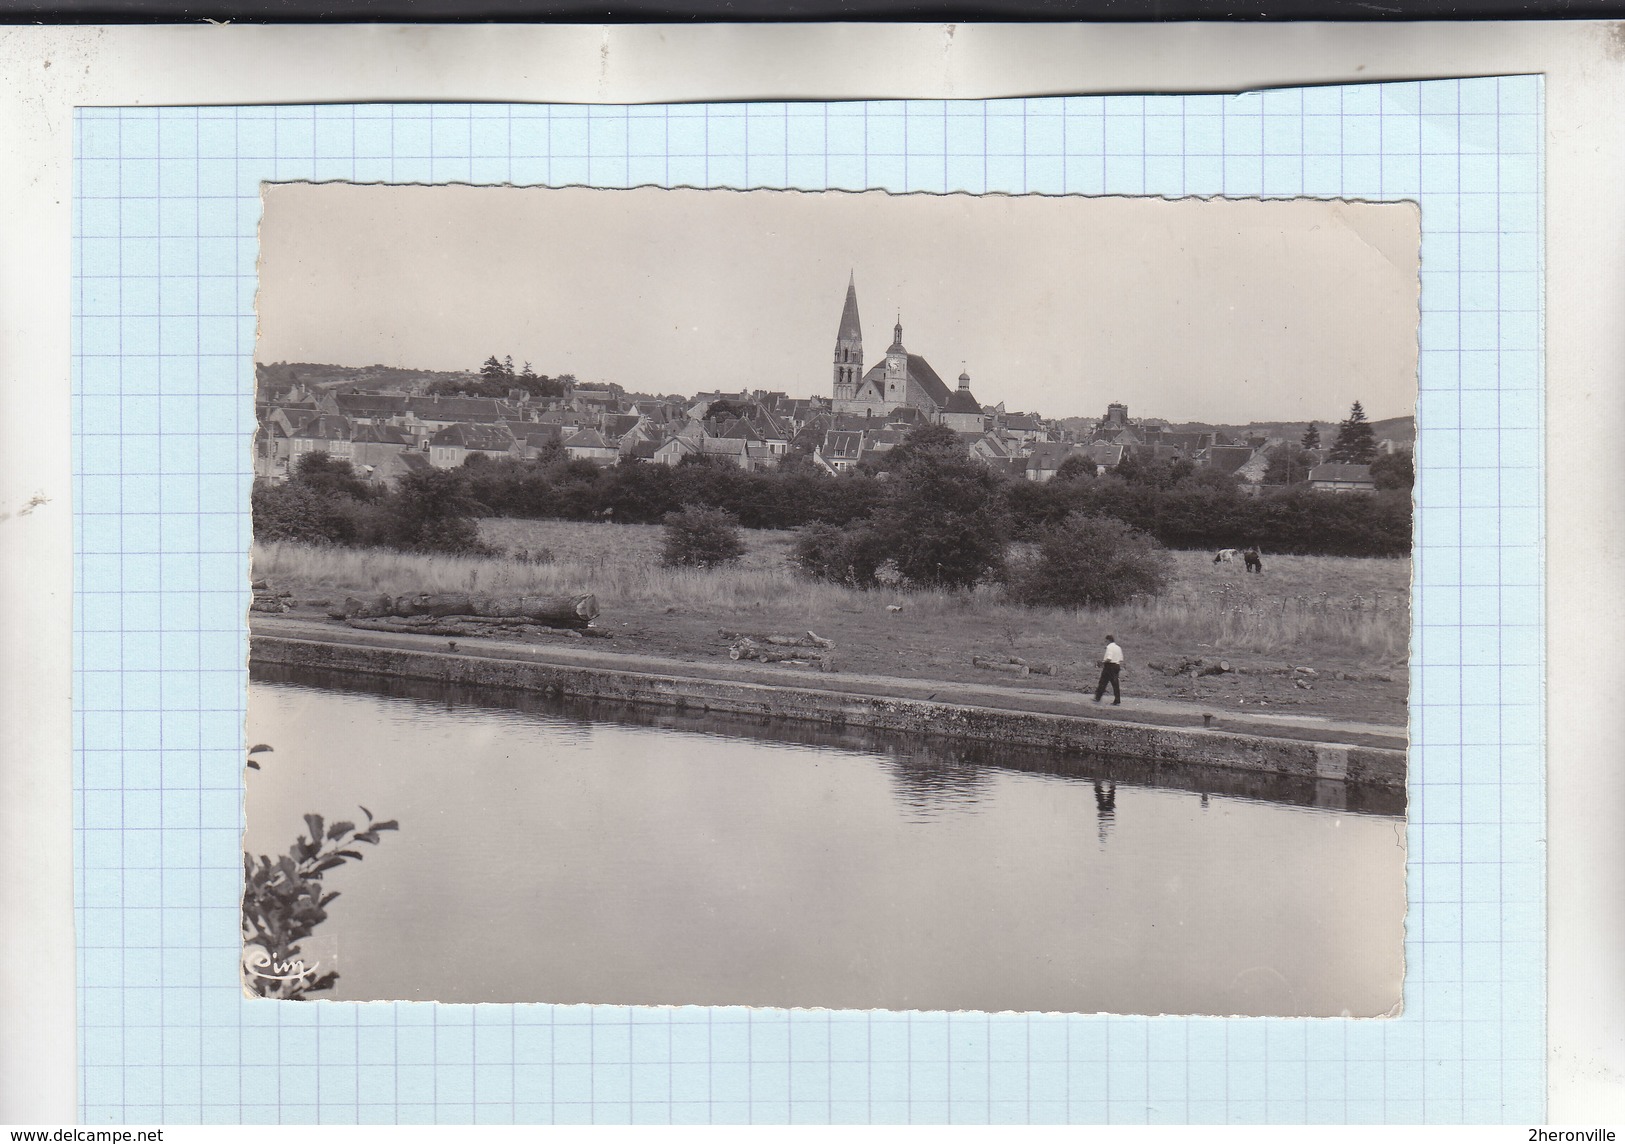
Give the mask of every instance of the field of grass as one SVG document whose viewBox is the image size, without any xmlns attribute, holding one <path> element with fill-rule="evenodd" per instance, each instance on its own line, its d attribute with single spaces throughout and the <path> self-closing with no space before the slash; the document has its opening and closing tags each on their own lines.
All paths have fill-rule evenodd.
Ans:
<svg viewBox="0 0 1625 1144">
<path fill-rule="evenodd" d="M 254 574 L 307 591 L 360 592 L 472 591 L 543 594 L 593 591 L 607 619 L 631 612 L 677 614 L 699 610 L 716 619 L 749 612 L 794 617 L 793 629 L 826 617 L 866 617 L 878 623 L 892 622 L 887 605 L 903 603 L 912 622 L 961 630 L 985 628 L 1010 647 L 1045 644 L 1044 633 L 1111 630 L 1122 637 L 1202 655 L 1206 649 L 1298 660 L 1325 654 L 1365 667 L 1402 665 L 1409 656 L 1409 561 L 1327 557 L 1267 556 L 1263 575 L 1246 574 L 1239 564 L 1214 565 L 1205 553 L 1175 552 L 1177 579 L 1163 596 L 1094 612 L 1027 608 L 1009 601 L 996 586 L 962 592 L 885 590 L 864 592 L 804 579 L 793 570 L 788 557 L 792 532 L 746 530 L 747 553 L 737 564 L 713 570 L 671 569 L 659 565 L 661 527 L 504 519 L 482 521 L 483 539 L 511 555 L 492 557 L 433 556 L 291 544 L 255 545 Z"/>
</svg>

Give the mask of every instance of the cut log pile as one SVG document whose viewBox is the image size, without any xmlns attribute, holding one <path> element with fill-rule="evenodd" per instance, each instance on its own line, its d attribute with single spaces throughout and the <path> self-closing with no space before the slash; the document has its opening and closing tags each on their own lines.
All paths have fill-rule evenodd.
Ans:
<svg viewBox="0 0 1625 1144">
<path fill-rule="evenodd" d="M 293 606 L 293 595 L 289 592 L 275 590 L 266 579 L 251 580 L 252 599 L 249 610 L 256 612 L 279 614 L 291 610 Z"/>
<path fill-rule="evenodd" d="M 463 593 L 422 593 L 403 596 L 347 597 L 342 605 L 331 608 L 328 615 L 358 629 L 407 633 L 459 636 L 506 636 L 532 634 L 561 634 L 577 637 L 611 638 L 610 634 L 590 627 L 600 610 L 592 593 L 569 596 L 497 596 Z"/>
<path fill-rule="evenodd" d="M 799 666 L 815 666 L 827 674 L 838 670 L 833 654 L 834 642 L 809 631 L 796 635 L 748 633 L 720 629 L 719 634 L 730 641 L 729 658 L 735 661 L 751 661 Z"/>
</svg>

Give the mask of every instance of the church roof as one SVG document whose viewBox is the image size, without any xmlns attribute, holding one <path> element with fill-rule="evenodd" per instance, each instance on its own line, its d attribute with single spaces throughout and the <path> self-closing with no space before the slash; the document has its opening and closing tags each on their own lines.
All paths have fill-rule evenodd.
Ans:
<svg viewBox="0 0 1625 1144">
<path fill-rule="evenodd" d="M 849 276 L 849 285 L 846 295 L 838 333 L 838 341 L 850 338 L 860 340 L 862 336 L 855 290 L 855 278 Z"/>
<path fill-rule="evenodd" d="M 982 415 L 982 408 L 968 389 L 958 389 L 951 395 L 943 408 L 944 412 L 952 414 L 969 414 Z"/>
<path fill-rule="evenodd" d="M 925 359 L 918 354 L 906 354 L 907 379 L 917 384 L 927 395 L 938 409 L 945 408 L 953 393 Z M 885 361 L 878 363 L 863 376 L 863 383 L 874 382 L 883 389 L 882 383 L 885 375 Z"/>
</svg>

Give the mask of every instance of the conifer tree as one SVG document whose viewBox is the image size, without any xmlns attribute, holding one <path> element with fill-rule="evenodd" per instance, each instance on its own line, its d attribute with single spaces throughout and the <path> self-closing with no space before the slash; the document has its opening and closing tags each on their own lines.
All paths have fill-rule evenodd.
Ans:
<svg viewBox="0 0 1625 1144">
<path fill-rule="evenodd" d="M 1369 464 L 1376 454 L 1376 448 L 1373 429 L 1367 420 L 1360 402 L 1356 400 L 1351 407 L 1349 416 L 1340 423 L 1337 438 L 1328 457 L 1333 462 L 1360 464 Z"/>
<path fill-rule="evenodd" d="M 1320 446 L 1320 435 L 1316 423 L 1310 422 L 1307 427 L 1301 439 L 1301 448 L 1308 450 L 1317 450 Z"/>
<path fill-rule="evenodd" d="M 504 375 L 503 366 L 493 353 L 482 365 L 480 371 L 482 379 L 489 381 L 502 379 Z"/>
</svg>

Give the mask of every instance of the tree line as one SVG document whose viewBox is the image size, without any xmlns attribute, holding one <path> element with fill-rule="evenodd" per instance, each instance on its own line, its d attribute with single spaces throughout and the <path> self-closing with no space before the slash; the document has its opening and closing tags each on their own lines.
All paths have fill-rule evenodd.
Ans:
<svg viewBox="0 0 1625 1144">
<path fill-rule="evenodd" d="M 1002 548 L 1009 540 L 1040 541 L 1075 514 L 1118 521 L 1170 548 L 1197 549 L 1254 545 L 1273 553 L 1357 556 L 1403 556 L 1411 550 L 1411 506 L 1407 481 L 1374 493 L 1321 493 L 1300 485 L 1246 496 L 1232 477 L 1179 462 L 1137 463 L 1100 477 L 1080 458 L 1068 459 L 1051 482 L 1030 482 L 970 459 L 956 435 L 936 425 L 917 428 L 884 458 L 885 469 L 859 469 L 830 478 L 804 457 L 790 456 L 771 469 L 748 473 L 724 459 L 693 457 L 674 467 L 627 460 L 609 467 L 570 459 L 555 445 L 532 460 L 490 459 L 476 453 L 460 468 L 407 475 L 394 490 L 381 492 L 356 477 L 348 464 L 317 453 L 301 458 L 290 481 L 280 485 L 261 483 L 254 491 L 254 535 L 261 540 L 288 539 L 444 551 L 476 551 L 480 546 L 473 518 L 482 515 L 653 524 L 690 506 L 723 510 L 744 528 L 795 529 L 822 526 L 825 540 L 856 537 L 861 527 L 881 536 L 915 536 L 913 555 L 882 554 L 914 569 L 913 579 L 929 579 L 932 566 L 955 562 L 948 549 Z"/>
</svg>

